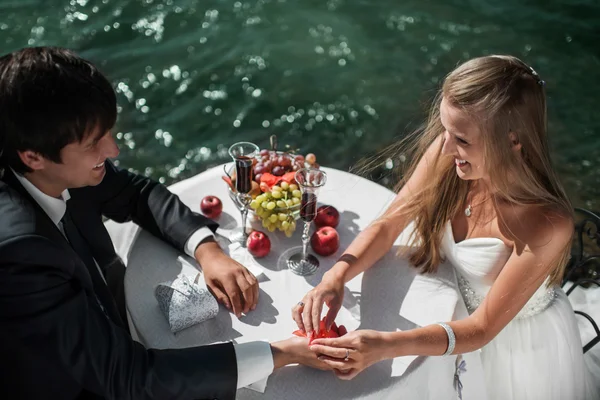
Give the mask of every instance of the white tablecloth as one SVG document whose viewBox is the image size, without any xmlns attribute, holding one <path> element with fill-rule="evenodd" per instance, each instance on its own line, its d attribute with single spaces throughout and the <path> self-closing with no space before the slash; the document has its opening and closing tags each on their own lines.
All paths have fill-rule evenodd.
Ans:
<svg viewBox="0 0 600 400">
<path fill-rule="evenodd" d="M 329 257 L 319 257 L 321 265 L 316 274 L 306 277 L 297 276 L 285 268 L 285 259 L 291 250 L 300 246 L 301 224 L 291 239 L 280 233 L 268 233 L 272 243 L 272 251 L 266 258 L 248 261 L 259 272 L 260 296 L 256 310 L 238 319 L 222 306 L 217 317 L 174 334 L 170 332 L 166 319 L 161 313 L 153 293 L 158 283 L 173 279 L 180 274 L 186 274 L 193 279 L 198 272 L 190 259 L 131 223 L 119 224 L 109 221 L 107 226 L 119 254 L 127 262 L 126 298 L 132 324 L 140 342 L 151 348 L 180 348 L 229 341 L 240 343 L 256 340 L 276 341 L 289 337 L 296 326 L 291 317 L 291 308 L 313 287 L 320 282 L 323 273 L 329 269 L 357 234 L 379 215 L 395 195 L 388 189 L 360 177 L 334 169 L 322 168 L 328 175 L 328 182 L 319 194 L 319 203 L 332 204 L 340 211 L 341 221 L 338 227 L 341 243 L 340 251 Z M 236 398 L 243 399 L 422 399 L 457 399 L 453 384 L 455 357 L 407 357 L 382 362 L 370 367 L 350 382 L 338 380 L 332 373 L 314 370 L 301 366 L 289 366 L 277 371 L 269 378 L 266 391 L 261 393 L 248 389 L 240 389 Z M 404 261 L 395 256 L 394 249 L 375 266 L 346 284 L 344 306 L 335 321 L 350 328 L 373 329 L 391 331 L 411 329 L 417 326 L 401 312 L 407 291 L 415 279 L 415 271 L 405 267 Z M 224 169 L 220 166 L 169 187 L 192 209 L 199 212 L 199 201 L 206 195 L 216 195 L 224 202 L 224 212 L 217 220 L 224 232 L 239 225 L 241 217 L 228 196 L 225 183 L 221 179 Z M 468 371 L 460 377 L 464 386 L 463 399 L 486 399 L 478 353 L 465 355 Z M 467 313 L 460 298 L 455 309 L 446 319 L 461 317 Z M 428 310 L 421 312 L 417 306 L 413 320 L 420 318 L 428 324 Z M 254 222 L 254 227 L 264 231 L 258 222 Z"/>
</svg>

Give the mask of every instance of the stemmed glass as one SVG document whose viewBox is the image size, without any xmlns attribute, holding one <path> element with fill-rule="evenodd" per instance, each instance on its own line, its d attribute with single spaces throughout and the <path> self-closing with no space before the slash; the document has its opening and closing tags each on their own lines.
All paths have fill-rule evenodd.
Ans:
<svg viewBox="0 0 600 400">
<path fill-rule="evenodd" d="M 295 174 L 295 179 L 299 186 L 302 193 L 301 200 L 300 216 L 305 223 L 302 238 L 302 251 L 291 255 L 287 262 L 288 268 L 298 275 L 304 276 L 313 274 L 319 266 L 319 260 L 313 255 L 308 253 L 309 235 L 310 227 L 317 214 L 317 197 L 319 189 L 324 186 L 327 180 L 327 174 L 319 169 L 309 168 L 299 169 Z"/>
<path fill-rule="evenodd" d="M 253 143 L 247 142 L 239 142 L 232 145 L 228 151 L 235 163 L 236 177 L 236 195 L 240 205 L 239 206 L 242 218 L 241 233 L 235 234 L 230 240 L 240 243 L 244 248 L 247 242 L 248 234 L 246 230 L 246 224 L 248 211 L 248 207 L 252 199 L 249 193 L 252 188 L 252 175 L 253 163 L 259 152 L 258 146 Z"/>
</svg>

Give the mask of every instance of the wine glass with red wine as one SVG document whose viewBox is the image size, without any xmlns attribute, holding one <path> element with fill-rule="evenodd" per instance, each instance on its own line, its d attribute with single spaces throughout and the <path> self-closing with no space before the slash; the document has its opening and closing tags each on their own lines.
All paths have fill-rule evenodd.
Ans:
<svg viewBox="0 0 600 400">
<path fill-rule="evenodd" d="M 248 237 L 246 229 L 246 224 L 249 204 L 252 199 L 249 193 L 252 189 L 253 171 L 252 173 L 254 163 L 259 153 L 259 147 L 253 143 L 247 142 L 239 142 L 232 145 L 229 149 L 229 154 L 235 162 L 236 177 L 235 182 L 236 195 L 240 204 L 239 208 L 241 213 L 242 219 L 241 232 L 232 236 L 231 240 L 239 242 L 245 248 Z"/>
<path fill-rule="evenodd" d="M 309 233 L 312 221 L 316 218 L 317 212 L 317 197 L 319 189 L 324 186 L 327 180 L 327 174 L 319 169 L 309 168 L 304 168 L 298 170 L 295 174 L 295 179 L 299 186 L 302 193 L 300 209 L 300 218 L 305 222 L 302 238 L 302 251 L 291 255 L 287 262 L 288 268 L 298 275 L 304 276 L 313 274 L 319 266 L 319 260 L 313 255 L 308 253 L 308 246 L 310 238 Z"/>
</svg>

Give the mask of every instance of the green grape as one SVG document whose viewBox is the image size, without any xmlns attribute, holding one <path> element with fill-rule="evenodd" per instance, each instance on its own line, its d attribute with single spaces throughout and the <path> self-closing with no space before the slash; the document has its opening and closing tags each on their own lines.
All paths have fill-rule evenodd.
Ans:
<svg viewBox="0 0 600 400">
<path fill-rule="evenodd" d="M 269 232 L 274 232 L 275 230 L 276 229 L 274 225 L 269 225 L 267 228 Z"/>
<path fill-rule="evenodd" d="M 293 235 L 293 231 L 287 230 L 285 232 L 286 237 L 291 238 Z"/>
<path fill-rule="evenodd" d="M 292 199 L 288 199 L 286 200 L 285 201 L 285 202 L 287 206 L 287 207 L 291 207 L 295 204 L 294 203 Z"/>
<path fill-rule="evenodd" d="M 276 203 L 277 207 L 281 208 L 285 208 L 286 206 L 286 202 L 282 200 L 278 200 Z"/>
<path fill-rule="evenodd" d="M 272 210 L 276 207 L 276 203 L 272 201 L 268 202 L 266 207 L 268 210 Z"/>
<path fill-rule="evenodd" d="M 283 213 L 279 213 L 278 218 L 281 221 L 283 221 L 287 220 L 288 216 L 287 214 Z"/>
<path fill-rule="evenodd" d="M 294 221 L 293 220 L 290 224 L 290 229 L 291 231 L 295 231 L 296 227 L 296 222 Z"/>
<path fill-rule="evenodd" d="M 287 221 L 283 221 L 281 225 L 284 230 L 288 230 L 289 226 L 290 228 L 290 223 L 286 220 Z"/>
<path fill-rule="evenodd" d="M 278 218 L 279 217 L 275 214 L 271 214 L 273 215 L 270 215 L 269 220 L 272 224 L 273 223 L 277 222 Z"/>
<path fill-rule="evenodd" d="M 261 194 L 257 196 L 255 200 L 256 201 L 260 204 L 268 199 L 267 198 L 264 194 L 263 194 Z"/>
<path fill-rule="evenodd" d="M 294 205 L 300 204 L 301 202 L 301 200 L 299 198 L 295 197 L 292 200 Z"/>
<path fill-rule="evenodd" d="M 281 191 L 273 191 L 271 194 L 271 196 L 275 199 L 279 199 L 283 197 L 283 195 Z"/>
<path fill-rule="evenodd" d="M 261 203 L 261 207 L 265 209 L 267 209 L 268 201 L 264 201 Z"/>
<path fill-rule="evenodd" d="M 250 206 L 252 209 L 257 210 L 259 208 L 260 204 L 256 199 L 251 201 Z"/>
<path fill-rule="evenodd" d="M 265 219 L 263 220 L 262 221 L 262 225 L 264 228 L 268 228 L 268 221 L 269 220 Z"/>
<path fill-rule="evenodd" d="M 281 181 L 280 187 L 281 185 L 281 189 L 286 190 L 288 189 L 290 185 L 287 182 L 283 181 L 282 183 Z"/>
<path fill-rule="evenodd" d="M 295 198 L 300 198 L 302 194 L 300 190 L 297 189 L 292 191 L 292 196 Z"/>
<path fill-rule="evenodd" d="M 281 188 L 282 189 L 280 186 L 274 185 L 271 189 L 271 193 L 276 192 L 281 192 Z"/>
<path fill-rule="evenodd" d="M 290 184 L 289 186 L 289 190 L 293 192 L 293 191 L 298 189 L 298 186 L 295 184 Z"/>
</svg>

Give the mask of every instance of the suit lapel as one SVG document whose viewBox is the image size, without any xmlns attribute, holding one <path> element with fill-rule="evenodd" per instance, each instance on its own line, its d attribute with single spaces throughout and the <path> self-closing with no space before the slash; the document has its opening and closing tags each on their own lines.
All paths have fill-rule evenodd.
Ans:
<svg viewBox="0 0 600 400">
<path fill-rule="evenodd" d="M 84 262 L 74 250 L 62 233 L 38 203 L 35 201 L 10 170 L 6 170 L 2 180 L 22 197 L 32 205 L 36 216 L 36 233 L 49 239 L 54 243 L 61 246 L 66 253 L 70 254 L 71 259 L 75 265 L 73 269 L 73 275 L 80 280 L 85 290 L 96 296 L 96 292 L 88 268 L 97 268 L 94 266 L 87 266 Z M 120 310 L 118 314 L 112 315 L 112 319 L 121 326 L 125 326 L 124 321 L 120 316 Z M 90 238 L 85 238 L 88 243 Z M 96 257 L 93 251 L 92 256 Z"/>
</svg>

